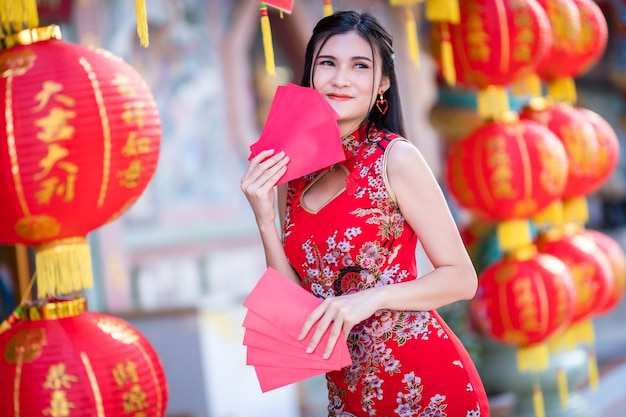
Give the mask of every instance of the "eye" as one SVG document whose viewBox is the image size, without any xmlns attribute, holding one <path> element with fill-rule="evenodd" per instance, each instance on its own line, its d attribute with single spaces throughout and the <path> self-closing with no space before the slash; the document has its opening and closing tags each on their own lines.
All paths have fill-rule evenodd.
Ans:
<svg viewBox="0 0 626 417">
<path fill-rule="evenodd" d="M 334 62 L 332 60 L 326 59 L 320 59 L 322 60 L 318 60 L 317 65 L 322 66 L 334 66 Z"/>
<path fill-rule="evenodd" d="M 355 63 L 355 68 L 360 69 L 369 69 L 370 67 L 368 63 L 364 62 L 359 62 Z"/>
</svg>

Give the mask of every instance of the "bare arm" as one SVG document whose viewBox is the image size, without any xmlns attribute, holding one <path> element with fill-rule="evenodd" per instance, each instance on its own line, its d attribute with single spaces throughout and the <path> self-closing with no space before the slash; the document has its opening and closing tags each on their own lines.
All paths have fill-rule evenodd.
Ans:
<svg viewBox="0 0 626 417">
<path fill-rule="evenodd" d="M 282 243 L 279 230 L 277 230 L 275 201 L 276 203 L 275 187 L 276 183 L 286 171 L 286 166 L 290 159 L 283 152 L 273 155 L 274 150 L 264 150 L 251 160 L 248 168 L 241 181 L 241 188 L 252 208 L 263 245 L 267 266 L 271 267 L 301 285 L 299 278 L 287 260 Z M 281 226 L 284 221 L 286 198 L 284 187 L 277 193 Z"/>
<path fill-rule="evenodd" d="M 456 301 L 473 297 L 477 287 L 477 279 L 475 270 L 461 239 L 456 225 L 438 183 L 424 159 L 415 146 L 407 142 L 397 141 L 387 152 L 387 173 L 390 187 L 394 194 L 407 223 L 416 232 L 429 259 L 434 267 L 432 271 L 416 280 L 368 289 L 354 294 L 326 299 L 317 309 L 313 311 L 303 326 L 301 337 L 305 336 L 312 327 L 317 323 L 309 349 L 312 351 L 327 328 L 332 327 L 326 353 L 330 354 L 336 341 L 342 333 L 346 336 L 354 325 L 366 319 L 380 309 L 403 310 L 432 310 Z"/>
</svg>

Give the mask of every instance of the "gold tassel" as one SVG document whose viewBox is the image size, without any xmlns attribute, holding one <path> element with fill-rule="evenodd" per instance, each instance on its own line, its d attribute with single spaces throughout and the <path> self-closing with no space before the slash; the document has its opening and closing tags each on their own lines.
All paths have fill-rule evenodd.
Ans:
<svg viewBox="0 0 626 417">
<path fill-rule="evenodd" d="M 542 343 L 536 345 L 520 347 L 517 351 L 517 363 L 519 372 L 523 372 L 527 371 L 534 372 L 538 372 L 545 371 L 549 366 L 549 358 L 550 352 L 547 345 Z"/>
<path fill-rule="evenodd" d="M 37 276 L 37 294 L 40 299 L 55 295 L 63 295 L 89 288 L 93 285 L 93 278 L 90 249 L 85 238 L 67 238 L 40 245 L 35 248 L 35 264 Z"/>
<path fill-rule="evenodd" d="M 542 97 L 542 87 L 541 80 L 536 74 L 531 74 L 511 84 L 511 91 L 514 96 L 519 97 L 525 96 L 536 97 Z"/>
<path fill-rule="evenodd" d="M 548 95 L 553 99 L 558 102 L 566 102 L 573 105 L 577 102 L 577 94 L 574 79 L 570 77 L 561 77 L 563 78 L 558 78 L 547 83 Z"/>
<path fill-rule="evenodd" d="M 419 68 L 420 64 L 419 57 L 419 46 L 417 26 L 413 12 L 411 6 L 406 6 L 406 27 L 407 43 L 409 51 L 409 56 L 415 67 Z"/>
<path fill-rule="evenodd" d="M 426 5 L 426 16 L 428 20 L 433 21 L 448 22 L 456 25 L 460 20 L 459 0 L 427 0 Z"/>
<path fill-rule="evenodd" d="M 599 385 L 599 373 L 596 355 L 594 349 L 590 349 L 588 355 L 588 371 L 589 385 L 592 390 L 597 390 Z"/>
<path fill-rule="evenodd" d="M 532 394 L 535 417 L 545 417 L 545 408 L 543 394 L 538 380 L 536 374 L 533 377 L 533 394 Z"/>
<path fill-rule="evenodd" d="M 502 87 L 489 86 L 478 91 L 477 96 L 477 102 L 478 112 L 481 117 L 486 120 L 491 120 L 498 119 L 503 114 L 509 111 L 510 107 L 508 93 L 506 89 Z"/>
<path fill-rule="evenodd" d="M 558 392 L 560 400 L 562 407 L 566 407 L 568 403 L 569 399 L 569 393 L 567 375 L 565 371 L 562 367 L 557 367 L 557 384 Z"/>
<path fill-rule="evenodd" d="M 569 222 L 575 223 L 581 226 L 585 225 L 587 222 L 589 217 L 589 213 L 587 201 L 584 196 L 572 198 L 563 201 L 564 221 Z"/>
<path fill-rule="evenodd" d="M 525 220 L 509 220 L 497 223 L 497 238 L 501 251 L 506 252 L 514 251 L 513 250 L 531 245 L 532 241 L 529 221 Z"/>
<path fill-rule="evenodd" d="M 323 5 L 324 15 L 325 17 L 329 16 L 333 14 L 333 10 L 332 1 L 330 0 L 324 0 L 324 7 Z"/>
<path fill-rule="evenodd" d="M 142 47 L 148 47 L 149 43 L 149 39 L 147 17 L 147 12 L 146 7 L 145 0 L 136 0 L 136 13 L 137 33 Z"/>
<path fill-rule="evenodd" d="M 261 27 L 265 57 L 266 68 L 266 72 L 270 75 L 275 75 L 275 67 L 273 46 L 272 41 L 271 28 L 268 13 L 267 7 L 265 3 L 261 3 L 260 7 L 261 17 Z"/>
<path fill-rule="evenodd" d="M 443 22 L 441 25 L 441 50 L 442 70 L 444 79 L 449 86 L 456 86 L 456 72 L 452 44 L 448 24 Z"/>
<path fill-rule="evenodd" d="M 19 1 L 15 0 L 0 0 L 0 37 L 4 37 L 8 34 L 16 33 L 24 29 L 31 29 L 39 26 L 39 19 L 37 9 L 37 0 L 23 0 Z"/>
<path fill-rule="evenodd" d="M 561 200 L 555 200 L 555 201 L 543 209 L 536 213 L 533 217 L 533 221 L 537 224 L 541 226 L 548 226 L 559 227 L 563 225 L 564 221 L 564 211 L 563 204 Z"/>
</svg>

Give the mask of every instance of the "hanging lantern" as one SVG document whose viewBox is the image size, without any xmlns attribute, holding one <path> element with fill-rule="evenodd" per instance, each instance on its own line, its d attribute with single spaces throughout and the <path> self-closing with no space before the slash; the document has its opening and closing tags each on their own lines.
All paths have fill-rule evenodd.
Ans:
<svg viewBox="0 0 626 417">
<path fill-rule="evenodd" d="M 605 17 L 597 3 L 592 0 L 573 0 L 579 10 L 581 31 L 578 43 L 575 48 L 575 58 L 572 64 L 572 76 L 575 77 L 583 74 L 599 61 L 603 54 L 607 46 L 608 40 L 608 24 Z"/>
<path fill-rule="evenodd" d="M 493 0 L 460 1 L 460 19 L 458 24 L 446 25 L 436 23 L 432 25 L 433 55 L 440 67 L 444 69 L 439 45 L 448 35 L 452 46 L 456 81 L 465 87 L 478 89 L 478 112 L 485 118 L 496 116 L 508 109 L 508 97 L 504 88 L 510 84 L 534 72 L 535 67 L 550 45 L 550 27 L 546 14 L 535 0 L 517 0 L 504 2 Z"/>
<path fill-rule="evenodd" d="M 619 140 L 615 131 L 611 125 L 601 116 L 597 113 L 591 110 L 583 108 L 577 108 L 587 119 L 593 126 L 595 131 L 598 144 L 597 157 L 597 166 L 586 194 L 590 194 L 597 190 L 611 175 L 619 163 L 620 147 Z"/>
<path fill-rule="evenodd" d="M 154 99 L 146 83 L 132 67 L 107 51 L 64 42 L 57 25 L 26 30 L 7 36 L 4 41 L 9 48 L 0 51 L 0 99 L 4 109 L 0 114 L 0 124 L 5 127 L 0 134 L 0 189 L 3 195 L 2 212 L 0 219 L 0 242 L 4 244 L 23 244 L 35 246 L 38 294 L 40 298 L 54 294 L 66 294 L 91 286 L 91 268 L 89 250 L 85 238 L 90 231 L 120 216 L 135 202 L 145 189 L 156 168 L 161 138 L 160 120 Z"/>
<path fill-rule="evenodd" d="M 624 296 L 626 289 L 626 256 L 620 244 L 611 237 L 599 231 L 590 229 L 587 229 L 582 232 L 592 239 L 602 253 L 608 258 L 613 274 L 613 280 L 609 281 L 611 283 L 608 297 L 605 302 L 595 308 L 594 312 L 596 316 L 608 313 L 618 305 Z"/>
<path fill-rule="evenodd" d="M 499 342 L 521 348 L 518 356 L 520 369 L 542 370 L 547 368 L 548 353 L 542 344 L 551 336 L 562 330 L 569 324 L 572 317 L 575 296 L 573 279 L 566 265 L 554 256 L 537 253 L 535 248 L 531 245 L 522 250 L 504 257 L 487 267 L 480 275 L 477 294 L 470 302 L 470 313 L 473 325 L 478 327 L 479 332 Z M 534 358 L 538 362 L 527 362 L 528 355 L 540 354 Z"/>
<path fill-rule="evenodd" d="M 3 415 L 26 417 L 55 416 L 89 417 L 98 416 L 116 417 L 139 416 L 164 417 L 168 400 L 168 388 L 162 365 L 153 347 L 139 332 L 121 319 L 108 315 L 86 311 L 85 299 L 53 302 L 38 306 L 23 307 L 22 320 L 0 335 L 0 348 L 2 352 L 0 363 L 0 409 Z"/>
<path fill-rule="evenodd" d="M 520 112 L 520 120 L 532 120 L 542 124 L 552 131 L 564 145 L 568 161 L 568 170 L 567 181 L 562 193 L 562 199 L 580 197 L 589 193 L 598 168 L 598 157 L 599 147 L 596 133 L 594 127 L 580 111 L 567 103 L 553 103 L 548 100 L 534 100 Z"/>
<path fill-rule="evenodd" d="M 591 238 L 580 233 L 541 233 L 536 240 L 536 244 L 540 253 L 545 253 L 561 259 L 569 268 L 574 279 L 576 298 L 572 324 L 593 318 L 596 308 L 605 304 L 610 296 L 612 273 L 611 267 L 606 257 L 598 251 L 597 247 Z"/>
<path fill-rule="evenodd" d="M 451 194 L 460 205 L 486 219 L 497 220 L 525 219 L 531 217 L 538 211 L 560 197 L 567 178 L 567 159 L 564 147 L 556 136 L 547 128 L 534 121 L 514 119 L 486 123 L 476 129 L 468 136 L 453 144 L 447 157 L 445 179 Z"/>
</svg>

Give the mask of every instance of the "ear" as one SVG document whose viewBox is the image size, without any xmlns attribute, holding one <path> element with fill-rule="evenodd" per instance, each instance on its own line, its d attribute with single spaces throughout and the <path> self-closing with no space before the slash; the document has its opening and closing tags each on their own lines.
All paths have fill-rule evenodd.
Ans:
<svg viewBox="0 0 626 417">
<path fill-rule="evenodd" d="M 386 75 L 382 75 L 380 85 L 378 91 L 383 90 L 383 92 L 386 92 L 390 87 L 390 81 L 388 76 Z"/>
</svg>

